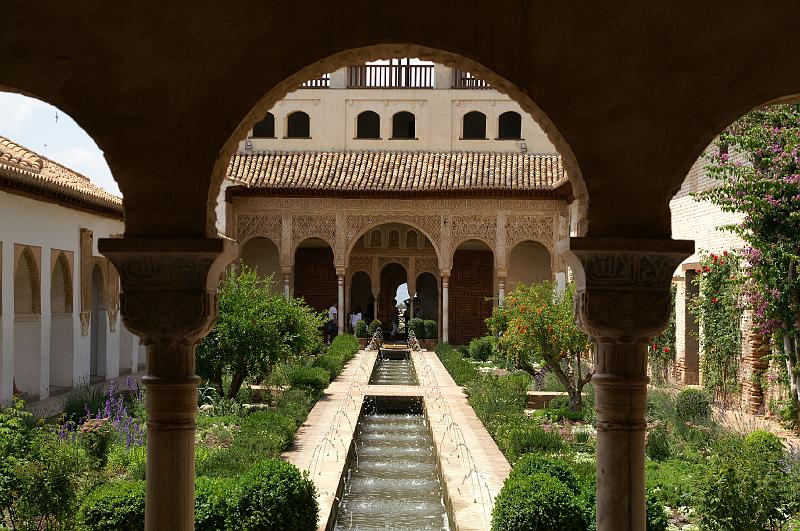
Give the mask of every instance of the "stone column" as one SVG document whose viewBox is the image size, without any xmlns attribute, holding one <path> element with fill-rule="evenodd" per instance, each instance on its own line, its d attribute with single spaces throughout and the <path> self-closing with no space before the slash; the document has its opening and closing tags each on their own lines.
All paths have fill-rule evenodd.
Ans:
<svg viewBox="0 0 800 531">
<path fill-rule="evenodd" d="M 122 291 L 120 299 L 122 316 L 126 326 L 142 338 L 147 348 L 147 375 L 141 380 L 146 389 L 147 429 L 147 482 L 145 528 L 149 531 L 167 529 L 179 531 L 193 530 L 194 496 L 194 443 L 198 377 L 195 373 L 195 345 L 212 327 L 217 315 L 216 284 L 225 266 L 235 256 L 230 242 L 222 239 L 100 239 L 99 250 L 113 262 L 120 274 Z"/>
<path fill-rule="evenodd" d="M 498 271 L 498 306 L 503 307 L 505 304 L 506 286 L 507 272 L 503 271 Z"/>
<path fill-rule="evenodd" d="M 576 282 L 575 305 L 577 323 L 594 341 L 595 385 L 598 439 L 597 448 L 597 531 L 645 531 L 645 480 L 644 475 L 647 396 L 647 346 L 650 340 L 667 325 L 670 313 L 670 284 L 674 269 L 695 249 L 692 241 L 588 238 L 572 238 L 561 243 L 559 250 L 572 268 Z"/>
<path fill-rule="evenodd" d="M 373 314 L 372 319 L 377 321 L 379 312 L 378 309 L 378 305 L 380 293 L 380 289 L 379 284 L 377 287 L 373 288 L 372 292 L 373 296 Z"/>
<path fill-rule="evenodd" d="M 284 296 L 288 300 L 291 296 L 290 284 L 291 276 L 291 268 L 282 267 L 283 290 Z"/>
<path fill-rule="evenodd" d="M 416 289 L 415 280 L 408 279 L 407 286 L 409 294 L 409 321 L 414 318 L 414 296 Z"/>
<path fill-rule="evenodd" d="M 446 343 L 449 341 L 449 292 L 449 271 L 447 272 L 442 272 L 441 276 L 442 294 L 442 341 Z"/>
<path fill-rule="evenodd" d="M 339 271 L 337 268 L 338 301 L 337 306 L 337 320 L 338 334 L 343 334 L 344 332 L 345 313 L 344 302 L 344 270 Z"/>
</svg>

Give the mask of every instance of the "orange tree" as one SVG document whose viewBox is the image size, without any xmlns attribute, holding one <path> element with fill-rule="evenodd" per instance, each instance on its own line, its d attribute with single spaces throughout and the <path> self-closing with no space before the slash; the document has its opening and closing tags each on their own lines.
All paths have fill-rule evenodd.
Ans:
<svg viewBox="0 0 800 531">
<path fill-rule="evenodd" d="M 570 397 L 570 409 L 577 410 L 582 408 L 581 391 L 591 378 L 592 371 L 582 369 L 581 364 L 582 357 L 591 350 L 590 338 L 576 326 L 573 311 L 574 286 L 570 285 L 560 293 L 553 282 L 547 281 L 528 286 L 521 284 L 506 297 L 504 306 L 497 307 L 487 322 L 490 331 L 499 337 L 498 347 L 517 367 L 538 377 L 537 365 L 544 365 L 553 372 L 566 389 Z"/>
</svg>

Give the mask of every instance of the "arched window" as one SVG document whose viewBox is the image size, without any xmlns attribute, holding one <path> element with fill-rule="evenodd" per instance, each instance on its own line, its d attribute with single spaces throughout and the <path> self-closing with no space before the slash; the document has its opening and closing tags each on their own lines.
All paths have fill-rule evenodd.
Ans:
<svg viewBox="0 0 800 531">
<path fill-rule="evenodd" d="M 463 124 L 462 139 L 486 139 L 486 115 L 478 111 L 472 111 L 465 114 L 463 118 Z"/>
<path fill-rule="evenodd" d="M 19 258 L 15 273 L 14 282 L 14 311 L 15 315 L 34 315 L 40 313 L 40 287 L 38 266 L 32 252 L 29 248 L 25 248 Z"/>
<path fill-rule="evenodd" d="M 415 126 L 415 117 L 413 113 L 402 111 L 393 115 L 392 132 L 392 139 L 416 139 Z"/>
<path fill-rule="evenodd" d="M 502 113 L 499 117 L 498 128 L 498 139 L 511 139 L 518 140 L 522 138 L 521 131 L 521 116 L 519 113 L 512 111 Z"/>
<path fill-rule="evenodd" d="M 51 283 L 51 291 L 50 295 L 51 301 L 51 313 L 71 313 L 73 304 L 72 299 L 72 284 L 68 261 L 63 253 L 60 252 L 53 268 Z"/>
<path fill-rule="evenodd" d="M 287 120 L 287 131 L 286 138 L 310 138 L 310 119 L 308 114 L 302 111 L 297 111 L 288 115 Z"/>
<path fill-rule="evenodd" d="M 399 248 L 400 238 L 398 230 L 391 230 L 388 235 L 388 248 Z"/>
<path fill-rule="evenodd" d="M 363 139 L 380 139 L 380 118 L 378 114 L 372 111 L 363 111 L 357 117 L 356 138 Z"/>
<path fill-rule="evenodd" d="M 253 130 L 253 138 L 275 138 L 275 119 L 272 113 L 268 112 L 262 120 L 254 125 Z"/>
</svg>

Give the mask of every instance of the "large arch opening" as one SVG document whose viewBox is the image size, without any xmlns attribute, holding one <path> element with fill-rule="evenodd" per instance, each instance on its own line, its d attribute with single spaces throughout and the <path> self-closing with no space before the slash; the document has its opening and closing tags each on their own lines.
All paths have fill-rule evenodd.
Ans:
<svg viewBox="0 0 800 531">
<path fill-rule="evenodd" d="M 338 294 L 338 288 L 336 270 L 334 264 L 334 251 L 327 242 L 319 238 L 308 238 L 300 242 L 295 252 L 294 261 L 294 295 L 304 299 L 309 306 L 319 311 L 326 311 L 332 306 L 337 306 Z"/>
<path fill-rule="evenodd" d="M 281 278 L 280 253 L 278 247 L 271 239 L 263 237 L 255 237 L 248 240 L 241 246 L 239 258 L 241 263 L 253 269 L 261 278 L 271 278 L 271 288 L 275 293 L 279 293 L 283 290 Z"/>
<path fill-rule="evenodd" d="M 417 276 L 416 285 L 415 316 L 427 320 L 439 321 L 439 289 L 437 277 L 433 273 L 425 272 Z M 417 315 L 417 308 L 419 313 Z"/>
<path fill-rule="evenodd" d="M 378 319 L 381 321 L 383 330 L 388 333 L 388 337 L 397 338 L 400 330 L 400 322 L 402 318 L 398 305 L 402 302 L 397 300 L 398 294 L 398 289 L 403 284 L 407 283 L 407 271 L 400 263 L 392 262 L 383 267 L 380 273 L 380 292 L 378 300 Z"/>
<path fill-rule="evenodd" d="M 370 322 L 375 318 L 374 313 L 374 300 L 372 290 L 372 282 L 369 274 L 364 271 L 358 271 L 353 274 L 350 284 L 349 303 L 350 312 L 354 316 L 361 315 L 361 319 Z M 351 320 L 350 326 L 354 333 L 355 321 Z"/>
<path fill-rule="evenodd" d="M 508 268 L 508 274 L 506 282 L 506 290 L 513 291 L 520 283 L 529 285 L 546 280 L 553 280 L 552 259 L 550 252 L 545 246 L 538 242 L 529 240 L 521 242 L 514 247 L 509 255 Z"/>
<path fill-rule="evenodd" d="M 485 321 L 491 314 L 493 305 L 492 300 L 495 275 L 494 270 L 494 253 L 486 243 L 480 240 L 471 239 L 460 244 L 454 252 L 449 283 L 449 310 L 448 314 L 449 340 L 452 344 L 463 345 L 473 339 L 486 335 L 487 331 Z"/>
<path fill-rule="evenodd" d="M 50 394 L 71 387 L 74 364 L 73 288 L 71 270 L 69 262 L 64 252 L 58 254 L 52 268 L 50 300 L 51 311 L 50 322 Z"/>
<path fill-rule="evenodd" d="M 19 254 L 14 276 L 14 384 L 17 392 L 28 398 L 39 397 L 41 392 L 42 366 L 41 332 L 40 277 L 39 264 L 34 249 L 25 246 Z"/>
</svg>

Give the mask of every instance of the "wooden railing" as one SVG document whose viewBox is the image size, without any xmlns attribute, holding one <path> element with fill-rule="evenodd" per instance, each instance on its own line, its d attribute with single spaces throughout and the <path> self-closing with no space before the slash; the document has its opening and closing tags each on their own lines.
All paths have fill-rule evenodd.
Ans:
<svg viewBox="0 0 800 531">
<path fill-rule="evenodd" d="M 305 82 L 301 86 L 301 88 L 330 88 L 330 74 L 324 74 L 322 77 L 314 79 L 309 80 Z"/>
<path fill-rule="evenodd" d="M 434 65 L 358 65 L 348 67 L 348 88 L 434 88 Z"/>
<path fill-rule="evenodd" d="M 456 68 L 452 69 L 453 77 L 452 88 L 465 89 L 490 89 L 491 87 L 487 82 L 474 76 L 469 72 Z"/>
</svg>

